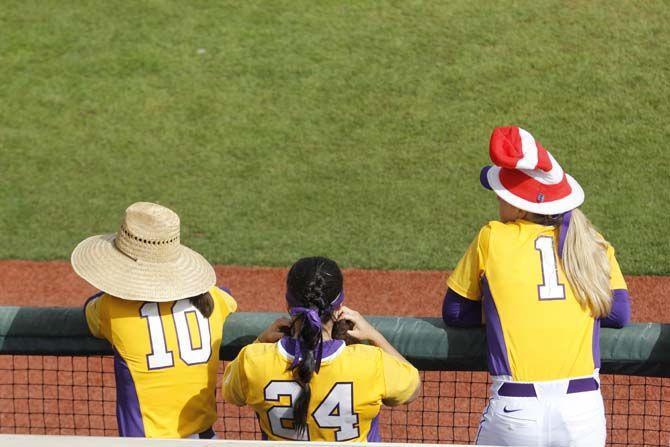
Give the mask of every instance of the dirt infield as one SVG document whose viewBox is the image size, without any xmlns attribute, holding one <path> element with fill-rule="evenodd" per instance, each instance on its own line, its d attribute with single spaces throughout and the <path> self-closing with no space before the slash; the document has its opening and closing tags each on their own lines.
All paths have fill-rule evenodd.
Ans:
<svg viewBox="0 0 670 447">
<path fill-rule="evenodd" d="M 394 271 L 346 269 L 344 273 L 347 304 L 365 314 L 374 315 L 441 316 L 441 303 L 445 288 L 446 273 L 441 271 Z M 68 262 L 60 261 L 39 262 L 31 261 L 0 261 L 0 305 L 45 306 L 79 306 L 96 291 L 73 272 Z M 285 306 L 283 298 L 286 269 L 226 266 L 216 266 L 218 283 L 230 289 L 238 302 L 240 311 L 283 311 Z M 670 322 L 670 308 L 665 302 L 670 296 L 670 277 L 650 276 L 626 276 L 632 298 L 633 320 L 643 322 Z"/>
</svg>

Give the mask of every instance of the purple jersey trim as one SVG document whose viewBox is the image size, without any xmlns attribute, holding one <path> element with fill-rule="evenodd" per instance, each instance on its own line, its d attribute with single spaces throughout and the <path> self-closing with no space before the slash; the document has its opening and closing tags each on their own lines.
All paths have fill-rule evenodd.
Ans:
<svg viewBox="0 0 670 447">
<path fill-rule="evenodd" d="M 592 352 L 594 364 L 594 368 L 598 369 L 601 367 L 600 352 L 600 328 L 601 324 L 600 323 L 600 319 L 596 318 L 595 317 L 593 326 L 592 345 Z"/>
<path fill-rule="evenodd" d="M 381 435 L 379 427 L 379 413 L 371 422 L 370 429 L 366 438 L 368 442 L 381 442 Z"/>
<path fill-rule="evenodd" d="M 100 291 L 88 298 L 86 300 L 83 306 L 84 317 L 86 318 L 86 307 L 95 299 L 103 295 L 105 293 L 102 291 Z"/>
<path fill-rule="evenodd" d="M 572 214 L 571 210 L 563 214 L 559 231 L 558 254 L 559 257 L 562 257 L 564 245 Z"/>
<path fill-rule="evenodd" d="M 488 368 L 491 375 L 504 375 L 511 376 L 511 370 L 507 353 L 506 345 L 499 316 L 494 299 L 492 296 L 486 276 L 483 276 L 481 281 L 484 311 L 486 322 L 486 331 L 488 350 Z"/>
<path fill-rule="evenodd" d="M 325 359 L 336 352 L 345 342 L 342 340 L 324 340 L 323 343 L 323 348 L 322 359 Z M 295 357 L 296 350 L 297 340 L 287 336 L 284 336 L 280 341 L 281 344 L 285 351 L 292 356 Z"/>
<path fill-rule="evenodd" d="M 261 440 L 267 441 L 268 440 L 269 440 L 268 436 L 261 428 L 260 433 L 261 431 Z M 256 416 L 259 427 L 262 427 L 261 422 L 260 416 L 257 412 L 256 415 Z"/>
<path fill-rule="evenodd" d="M 601 320 L 601 327 L 622 328 L 630 321 L 630 316 L 631 312 L 629 295 L 627 289 L 616 289 L 612 291 L 612 307 L 608 316 Z"/>
<path fill-rule="evenodd" d="M 116 386 L 116 408 L 117 422 L 120 436 L 125 437 L 144 437 L 145 433 L 136 388 L 127 364 L 118 352 L 114 349 L 114 366 Z"/>
<path fill-rule="evenodd" d="M 233 295 L 230 289 L 223 285 L 220 285 L 216 287 L 220 288 L 219 289 L 224 291 L 229 295 L 232 297 Z"/>
<path fill-rule="evenodd" d="M 456 293 L 452 289 L 448 288 L 444 298 L 442 310 L 443 320 L 447 325 L 461 327 L 469 327 L 481 325 L 481 302 L 470 300 Z"/>
</svg>

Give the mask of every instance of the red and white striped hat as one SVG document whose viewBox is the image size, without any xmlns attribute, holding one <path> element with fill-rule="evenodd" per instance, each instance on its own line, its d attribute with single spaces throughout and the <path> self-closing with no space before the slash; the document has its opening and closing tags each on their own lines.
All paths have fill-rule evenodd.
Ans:
<svg viewBox="0 0 670 447">
<path fill-rule="evenodd" d="M 487 166 L 482 169 L 480 179 L 483 186 L 494 191 L 498 196 L 510 204 L 523 210 L 542 215 L 554 215 L 564 213 L 581 205 L 584 200 L 584 191 L 575 179 L 565 173 L 553 156 L 536 141 L 530 133 L 523 129 L 513 126 L 495 128 L 491 136 L 489 153 L 494 166 Z"/>
</svg>

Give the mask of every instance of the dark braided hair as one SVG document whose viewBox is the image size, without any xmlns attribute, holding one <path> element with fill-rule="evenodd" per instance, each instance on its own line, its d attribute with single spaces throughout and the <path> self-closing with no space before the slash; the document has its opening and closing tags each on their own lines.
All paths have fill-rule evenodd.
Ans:
<svg viewBox="0 0 670 447">
<path fill-rule="evenodd" d="M 342 290 L 343 284 L 342 274 L 338 266 L 334 261 L 324 257 L 311 257 L 298 260 L 291 268 L 287 277 L 287 292 L 304 307 L 316 310 L 323 324 L 333 319 L 333 313 L 329 306 Z M 293 376 L 301 387 L 301 391 L 294 404 L 294 417 L 295 427 L 299 435 L 304 434 L 307 428 L 306 423 L 309 403 L 311 395 L 310 382 L 316 367 L 316 360 L 315 351 L 320 338 L 320 333 L 305 323 L 305 314 L 297 316 L 293 321 L 290 329 L 292 334 L 299 339 L 304 356 L 293 368 Z"/>
</svg>

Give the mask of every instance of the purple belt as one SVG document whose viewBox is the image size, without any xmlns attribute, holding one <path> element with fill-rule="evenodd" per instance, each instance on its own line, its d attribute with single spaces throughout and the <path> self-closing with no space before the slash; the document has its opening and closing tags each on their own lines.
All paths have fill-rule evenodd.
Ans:
<svg viewBox="0 0 670 447">
<path fill-rule="evenodd" d="M 509 397 L 537 397 L 534 385 L 531 383 L 524 383 L 506 382 L 498 389 L 498 395 Z M 594 391 L 599 389 L 599 384 L 594 378 L 590 377 L 589 378 L 571 379 L 568 385 L 567 394 Z"/>
</svg>

